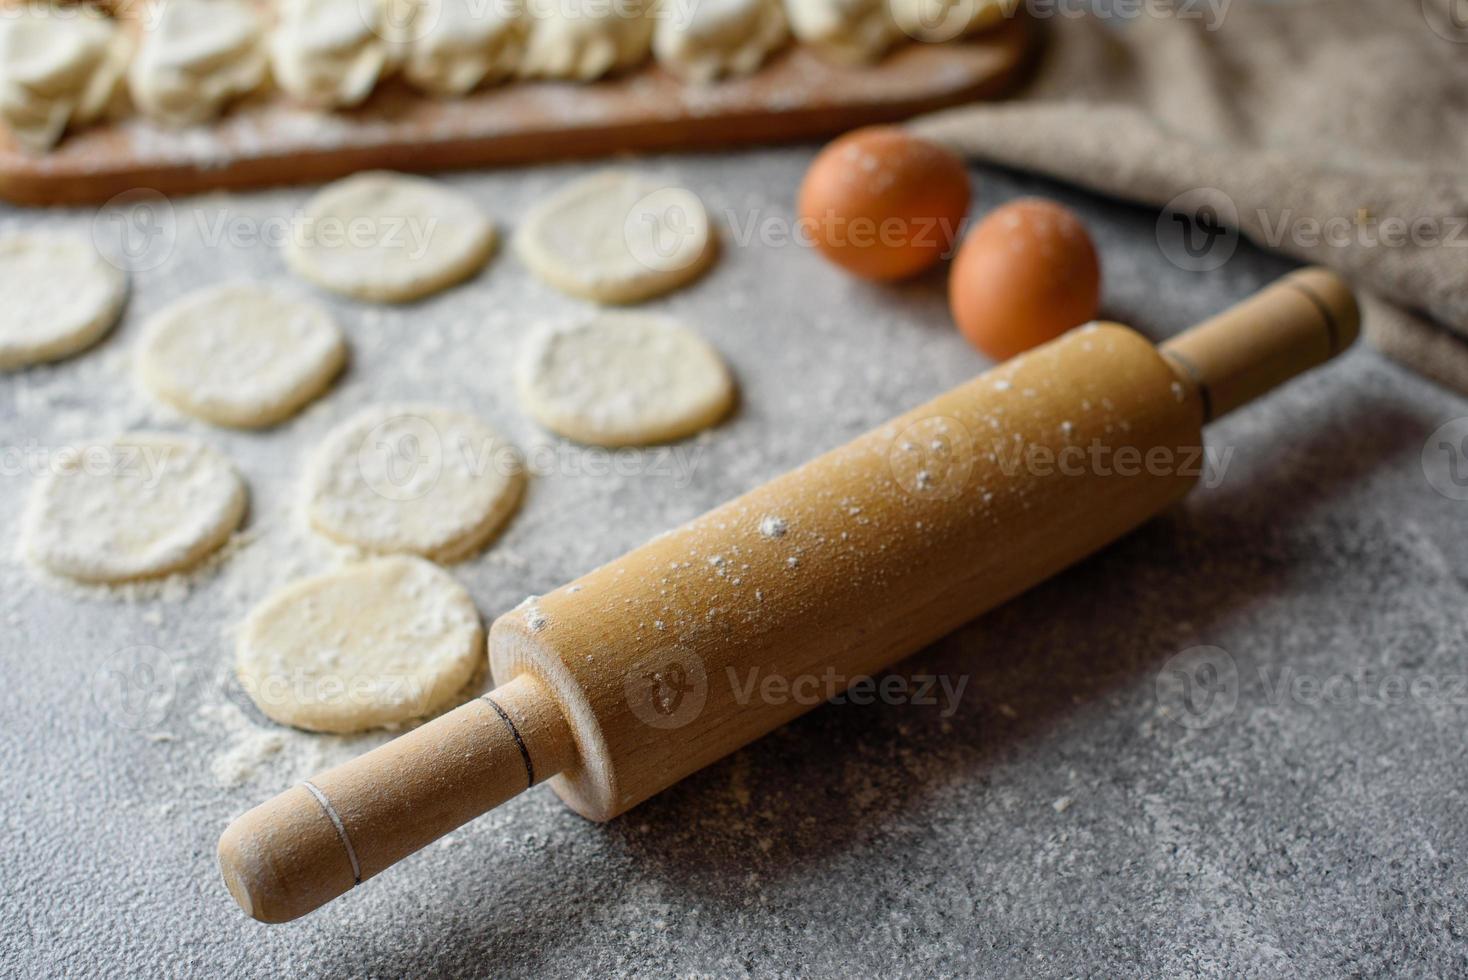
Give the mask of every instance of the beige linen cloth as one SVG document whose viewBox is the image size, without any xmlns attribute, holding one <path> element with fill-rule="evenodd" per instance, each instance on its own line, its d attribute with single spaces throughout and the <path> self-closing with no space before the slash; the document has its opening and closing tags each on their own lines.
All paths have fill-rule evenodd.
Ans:
<svg viewBox="0 0 1468 980">
<path fill-rule="evenodd" d="M 1108 4 L 1133 15 L 1076 16 L 1099 5 L 1089 0 L 1030 0 L 1049 36 L 1033 81 L 1012 101 L 953 109 L 917 120 L 913 128 L 974 158 L 1048 175 L 1103 193 L 1160 207 L 1197 187 L 1221 190 L 1236 207 L 1239 231 L 1260 245 L 1342 272 L 1356 287 L 1365 311 L 1364 331 L 1381 351 L 1440 381 L 1468 393 L 1468 0 L 1231 0 L 1180 0 L 1124 9 L 1125 0 Z"/>
</svg>

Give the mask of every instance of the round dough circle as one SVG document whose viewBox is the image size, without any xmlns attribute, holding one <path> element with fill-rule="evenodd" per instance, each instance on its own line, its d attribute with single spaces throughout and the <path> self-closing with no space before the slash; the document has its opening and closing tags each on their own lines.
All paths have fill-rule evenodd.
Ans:
<svg viewBox="0 0 1468 980">
<path fill-rule="evenodd" d="M 348 419 L 329 434 L 312 462 L 306 489 L 306 506 L 311 526 L 333 540 L 375 553 L 410 553 L 446 563 L 466 558 L 480 550 L 515 510 L 524 484 L 523 468 L 511 445 L 486 424 L 465 413 L 424 405 L 387 405 L 369 408 Z"/>
<path fill-rule="evenodd" d="M 603 313 L 577 324 L 543 329 L 532 339 L 520 363 L 517 381 L 522 406 L 547 429 L 580 442 L 606 446 L 642 445 L 676 440 L 716 424 L 734 405 L 735 389 L 730 373 L 716 350 L 689 328 L 666 318 L 631 313 Z"/>
<path fill-rule="evenodd" d="M 244 484 L 232 464 L 223 455 L 194 440 L 176 434 L 130 434 L 60 452 L 51 458 L 52 469 L 33 492 L 24 527 L 25 552 L 32 560 L 53 573 L 86 582 L 113 583 L 159 576 L 192 567 L 225 543 L 243 519 L 247 500 Z"/>
<path fill-rule="evenodd" d="M 438 292 L 475 274 L 489 258 L 496 241 L 494 229 L 469 198 L 428 179 L 386 172 L 368 172 L 354 175 L 326 186 L 308 202 L 301 226 L 286 252 L 288 264 L 298 275 L 324 288 L 356 299 L 384 302 L 406 302 Z"/>
<path fill-rule="evenodd" d="M 694 279 L 710 265 L 717 247 L 706 210 L 695 193 L 633 173 L 610 170 L 578 180 L 537 205 L 526 217 L 515 243 L 525 265 L 550 285 L 571 295 L 601 303 L 633 303 L 674 290 Z"/>
<path fill-rule="evenodd" d="M 68 237 L 22 233 L 0 239 L 0 325 L 0 370 L 8 370 L 66 357 L 93 345 L 111 329 L 121 313 L 127 294 L 127 280 L 123 272 L 107 262 L 87 240 Z"/>
<path fill-rule="evenodd" d="M 373 560 L 293 583 L 264 600 L 247 618 L 237 645 L 237 673 L 248 694 L 264 714 L 280 723 L 315 731 L 348 733 L 397 724 L 427 715 L 447 705 L 467 684 L 487 655 L 478 611 L 466 590 L 444 571 L 420 559 L 399 556 Z"/>
<path fill-rule="evenodd" d="M 193 292 L 156 314 L 147 327 L 138 358 L 139 377 L 155 396 L 189 414 L 219 425 L 251 428 L 271 425 L 286 419 L 324 391 L 346 361 L 346 345 L 341 331 L 325 309 L 274 290 L 251 284 L 229 284 Z"/>
</svg>

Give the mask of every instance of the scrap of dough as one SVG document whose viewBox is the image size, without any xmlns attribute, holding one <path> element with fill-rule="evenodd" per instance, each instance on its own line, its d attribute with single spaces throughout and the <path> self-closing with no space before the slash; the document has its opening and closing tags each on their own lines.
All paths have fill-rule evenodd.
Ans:
<svg viewBox="0 0 1468 980">
<path fill-rule="evenodd" d="M 521 0 L 420 0 L 413 19 L 412 38 L 404 70 L 406 79 L 423 90 L 436 95 L 461 95 L 483 83 L 502 80 L 516 74 L 523 54 L 529 23 L 528 16 Z"/>
<path fill-rule="evenodd" d="M 484 636 L 476 606 L 464 588 L 440 568 L 416 558 L 389 557 L 352 565 L 286 586 L 263 601 L 247 618 L 237 644 L 237 673 L 247 693 L 264 714 L 280 723 L 314 731 L 348 733 L 407 722 L 445 707 L 462 691 L 486 656 Z"/>
<path fill-rule="evenodd" d="M 347 348 L 340 328 L 324 309 L 274 289 L 243 283 L 212 287 L 189 294 L 156 314 L 146 328 L 137 361 L 138 373 L 147 390 L 185 413 L 219 425 L 249 428 L 268 426 L 286 419 L 323 392 L 344 364 Z"/>
<path fill-rule="evenodd" d="M 51 469 L 33 492 L 23 528 L 23 551 L 34 562 L 53 573 L 84 582 L 115 583 L 165 575 L 194 566 L 225 543 L 243 519 L 246 506 L 246 489 L 234 467 L 223 455 L 192 439 L 178 435 L 139 433 L 62 450 L 50 457 Z"/>
<path fill-rule="evenodd" d="M 387 172 L 362 172 L 324 187 L 307 204 L 299 234 L 293 236 L 285 254 L 289 266 L 302 278 L 335 292 L 365 301 L 408 302 L 442 290 L 475 274 L 488 259 L 497 240 L 494 229 L 469 198 L 432 180 Z"/>
<path fill-rule="evenodd" d="M 864 64 L 877 60 L 896 39 L 897 31 L 887 7 L 887 0 L 784 0 L 792 31 L 798 41 L 812 47 L 829 60 L 844 64 Z"/>
<path fill-rule="evenodd" d="M 606 446 L 644 445 L 680 439 L 718 423 L 733 406 L 736 391 L 730 374 L 718 352 L 691 329 L 670 319 L 642 314 L 605 312 L 573 325 L 543 328 L 533 336 L 519 363 L 517 386 L 523 408 L 546 428 L 582 443 Z"/>
<path fill-rule="evenodd" d="M 654 21 L 642 0 L 534 0 L 531 5 L 532 18 L 527 46 L 520 67 L 520 75 L 530 78 L 593 80 L 609 73 L 637 66 L 649 58 Z"/>
<path fill-rule="evenodd" d="M 675 3 L 657 22 L 653 42 L 654 55 L 662 66 L 681 77 L 698 82 L 707 82 L 723 75 L 745 75 L 753 72 L 776 50 L 784 45 L 790 35 L 781 0 L 687 0 L 686 10 Z"/>
<path fill-rule="evenodd" d="M 269 44 L 271 70 L 281 89 L 308 105 L 324 108 L 355 106 L 367 98 L 380 79 L 391 73 L 401 61 L 407 43 L 402 12 L 393 0 L 282 0 Z"/>
<path fill-rule="evenodd" d="M 606 171 L 578 180 L 541 202 L 528 213 L 516 238 L 516 249 L 527 266 L 545 282 L 571 295 L 601 303 L 633 303 L 672 291 L 699 276 L 714 259 L 716 243 L 705 208 L 695 193 L 630 172 Z"/>
<path fill-rule="evenodd" d="M 144 114 L 173 126 L 203 122 L 218 115 L 228 101 L 256 90 L 264 82 L 267 67 L 262 18 L 252 0 L 166 0 L 151 30 L 146 30 L 127 73 L 132 101 Z"/>
<path fill-rule="evenodd" d="M 37 233 L 20 233 L 0 239 L 0 370 L 9 370 L 66 357 L 93 345 L 111 329 L 121 313 L 128 292 L 126 275 L 104 259 L 87 239 Z"/>
<path fill-rule="evenodd" d="M 513 447 L 486 424 L 465 413 L 424 405 L 374 405 L 345 421 L 328 435 L 308 470 L 305 498 L 309 523 L 332 540 L 375 553 L 410 553 L 443 562 L 462 560 L 479 551 L 502 526 L 518 504 L 524 484 L 523 466 Z"/>
<path fill-rule="evenodd" d="M 899 30 L 913 39 L 929 43 L 940 43 L 987 30 L 1014 13 L 1019 0 L 888 0 L 891 17 Z"/>
<path fill-rule="evenodd" d="M 0 19 L 0 116 L 18 144 L 31 152 L 45 152 L 57 143 L 68 126 L 92 122 L 115 106 L 131 48 L 130 38 L 111 19 L 88 8 L 67 10 L 43 4 L 30 4 L 7 11 Z"/>
</svg>

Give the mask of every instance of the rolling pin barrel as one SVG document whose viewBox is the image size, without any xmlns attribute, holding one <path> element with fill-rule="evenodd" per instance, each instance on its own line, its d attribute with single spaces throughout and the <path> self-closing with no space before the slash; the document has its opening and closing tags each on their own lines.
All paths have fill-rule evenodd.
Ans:
<svg viewBox="0 0 1468 980">
<path fill-rule="evenodd" d="M 533 598 L 494 622 L 489 639 L 496 690 L 344 766 L 315 777 L 240 817 L 221 838 L 220 863 L 231 894 L 256 918 L 279 922 L 302 915 L 487 809 L 545 778 L 568 804 L 591 819 L 609 819 L 1113 541 L 1187 493 L 1200 474 L 1202 424 L 1336 353 L 1355 336 L 1355 307 L 1343 285 L 1327 272 L 1306 269 L 1158 349 L 1129 328 L 1105 324 L 1085 326 L 1013 360 L 545 596 Z"/>
</svg>

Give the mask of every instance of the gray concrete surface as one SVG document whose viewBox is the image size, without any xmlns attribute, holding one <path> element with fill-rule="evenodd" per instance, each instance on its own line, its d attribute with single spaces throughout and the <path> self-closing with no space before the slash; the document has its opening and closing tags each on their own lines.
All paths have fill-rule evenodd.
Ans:
<svg viewBox="0 0 1468 980">
<path fill-rule="evenodd" d="M 231 628 L 273 586 L 334 560 L 300 525 L 292 503 L 302 458 L 332 423 L 359 405 L 387 397 L 428 399 L 475 409 L 523 446 L 557 447 L 518 412 L 507 385 L 514 344 L 532 320 L 580 308 L 537 284 L 508 253 L 469 286 L 405 309 L 382 309 L 326 298 L 353 337 L 353 367 L 330 397 L 291 423 L 264 434 L 212 431 L 153 406 L 131 386 L 126 355 L 146 314 L 194 286 L 235 277 L 285 277 L 278 249 L 242 235 L 210 247 L 210 227 L 256 227 L 299 206 L 304 190 L 183 201 L 176 246 L 161 266 L 138 273 L 126 322 L 99 350 L 66 364 L 0 379 L 0 433 L 6 446 L 54 447 L 79 436 L 144 425 L 197 432 L 236 458 L 253 491 L 250 538 L 214 570 L 154 594 L 98 595 L 38 583 L 8 554 L 0 578 L 0 750 L 4 784 L 0 854 L 0 973 L 28 976 L 804 975 L 1189 976 L 1463 975 L 1468 973 L 1464 721 L 1468 721 L 1465 503 L 1433 490 L 1421 454 L 1438 425 L 1468 413 L 1465 401 L 1362 350 L 1217 426 L 1211 444 L 1234 451 L 1222 479 L 1116 546 L 913 658 L 901 672 L 968 680 L 955 712 L 915 704 L 825 706 L 606 826 L 582 821 L 541 788 L 490 814 L 304 921 L 270 928 L 246 919 L 227 897 L 214 868 L 213 845 L 227 820 L 314 769 L 376 743 L 278 731 L 253 709 L 230 676 Z M 984 365 L 946 323 L 941 276 L 890 290 L 850 282 L 805 250 L 735 237 L 715 271 L 693 288 L 653 305 L 689 317 L 728 355 L 744 390 L 738 416 L 685 448 L 686 471 L 650 460 L 639 474 L 590 475 L 574 452 L 538 479 L 508 533 L 487 555 L 454 569 L 489 617 L 979 371 Z M 1290 266 L 1246 247 L 1214 274 L 1182 273 L 1158 253 L 1152 213 L 1008 174 L 976 170 L 979 206 L 1038 191 L 1074 204 L 1090 222 L 1105 257 L 1107 314 L 1161 337 L 1246 295 Z M 649 161 L 699 190 L 722 221 L 785 220 L 809 148 Z M 569 167 L 450 177 L 508 227 L 534 194 L 587 168 Z M 4 540 L 12 543 L 31 474 L 10 457 L 0 489 Z M 2 226 L 89 225 L 89 212 L 0 214 Z M 1180 669 L 1204 683 L 1200 700 L 1178 700 Z M 143 685 L 124 701 L 119 676 Z"/>
</svg>

